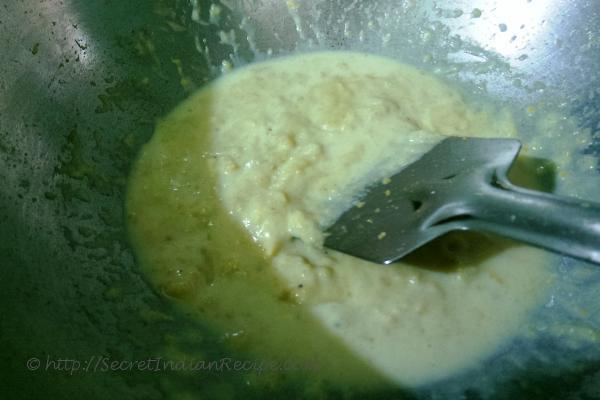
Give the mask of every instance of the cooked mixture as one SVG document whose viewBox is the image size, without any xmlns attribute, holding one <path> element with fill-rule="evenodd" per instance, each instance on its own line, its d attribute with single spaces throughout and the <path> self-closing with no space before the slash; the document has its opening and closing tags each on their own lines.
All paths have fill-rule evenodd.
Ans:
<svg viewBox="0 0 600 400">
<path fill-rule="evenodd" d="M 255 64 L 225 75 L 189 98 L 160 123 L 152 140 L 144 147 L 131 178 L 127 206 L 131 236 L 141 262 L 149 278 L 162 293 L 180 302 L 221 332 L 234 350 L 279 359 L 316 362 L 321 368 L 313 372 L 321 378 L 359 385 L 389 382 L 415 386 L 456 374 L 495 352 L 524 326 L 529 312 L 540 302 L 549 280 L 545 252 L 482 234 L 452 234 L 391 267 L 377 265 L 323 248 L 323 230 L 341 214 L 367 184 L 388 177 L 424 153 L 447 135 L 506 137 L 517 135 L 509 115 L 491 115 L 465 103 L 456 90 L 419 70 L 387 59 L 358 53 L 326 52 L 301 55 Z"/>
</svg>

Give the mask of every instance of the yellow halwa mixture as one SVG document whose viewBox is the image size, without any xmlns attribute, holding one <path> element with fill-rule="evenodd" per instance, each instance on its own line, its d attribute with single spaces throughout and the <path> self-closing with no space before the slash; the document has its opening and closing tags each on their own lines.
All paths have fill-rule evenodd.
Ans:
<svg viewBox="0 0 600 400">
<path fill-rule="evenodd" d="M 224 332 L 234 348 L 254 354 L 314 361 L 320 365 L 319 376 L 343 383 L 365 384 L 380 381 L 416 386 L 452 375 L 492 354 L 524 325 L 529 311 L 538 304 L 548 282 L 545 253 L 530 247 L 478 234 L 453 235 L 392 266 L 377 265 L 323 248 L 323 231 L 352 201 L 352 196 L 369 183 L 387 177 L 418 158 L 446 135 L 509 137 L 517 134 L 509 116 L 489 115 L 466 104 L 456 90 L 419 70 L 384 58 L 359 53 L 327 52 L 300 55 L 255 64 L 221 77 L 186 100 L 160 123 L 151 141 L 143 148 L 131 177 L 127 206 L 131 238 L 147 275 L 159 290 L 189 306 L 196 315 Z"/>
</svg>

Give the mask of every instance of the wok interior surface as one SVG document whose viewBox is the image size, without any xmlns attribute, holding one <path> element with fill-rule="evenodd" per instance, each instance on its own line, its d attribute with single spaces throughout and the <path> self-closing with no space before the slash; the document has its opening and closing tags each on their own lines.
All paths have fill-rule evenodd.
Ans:
<svg viewBox="0 0 600 400">
<path fill-rule="evenodd" d="M 396 58 L 437 74 L 451 82 L 461 82 L 469 93 L 484 96 L 501 105 L 525 109 L 531 106 L 559 110 L 577 122 L 578 132 L 592 138 L 580 155 L 600 157 L 600 83 L 597 65 L 600 60 L 600 5 L 594 1 L 460 1 L 444 2 L 384 1 L 362 2 L 346 0 L 290 2 L 228 0 L 217 3 L 199 0 L 102 1 L 7 1 L 0 5 L 0 39 L 3 57 L 0 66 L 0 292 L 2 308 L 0 322 L 2 364 L 0 378 L 4 398 L 179 398 L 187 393 L 201 393 L 209 398 L 237 398 L 342 396 L 345 388 L 315 387 L 303 381 L 281 379 L 266 387 L 249 385 L 242 374 L 166 371 L 158 373 L 137 370 L 94 372 L 60 370 L 48 364 L 52 360 L 78 360 L 83 368 L 99 361 L 158 358 L 165 346 L 200 352 L 206 360 L 232 356 L 219 333 L 189 317 L 149 286 L 139 270 L 127 239 L 123 208 L 127 177 L 139 148 L 151 137 L 156 121 L 196 89 L 218 76 L 221 70 L 272 57 L 305 51 L 338 49 L 364 51 Z M 504 349 L 524 353 L 521 363 L 511 363 L 503 353 L 486 362 L 487 379 L 474 379 L 477 370 L 416 390 L 396 388 L 368 394 L 374 398 L 444 398 L 453 394 L 471 398 L 599 398 L 600 354 L 597 347 L 582 347 L 540 334 L 534 343 Z M 567 284 L 555 294 L 557 306 L 548 305 L 538 314 L 560 313 L 560 300 L 574 297 L 589 310 L 580 319 L 597 339 L 600 326 L 597 297 L 600 274 L 595 268 L 557 256 L 557 269 Z M 571 177 L 572 186 L 598 186 L 598 163 L 589 174 Z M 520 130 L 529 130 L 536 121 L 523 117 Z M 39 368 L 27 361 L 39 358 Z"/>
</svg>

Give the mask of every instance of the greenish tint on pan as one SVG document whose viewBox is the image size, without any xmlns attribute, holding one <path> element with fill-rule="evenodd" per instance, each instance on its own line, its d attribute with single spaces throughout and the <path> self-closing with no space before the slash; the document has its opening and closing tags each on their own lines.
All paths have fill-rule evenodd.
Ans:
<svg viewBox="0 0 600 400">
<path fill-rule="evenodd" d="M 192 375 L 175 372 L 156 374 L 145 371 L 84 373 L 60 371 L 49 361 L 63 359 L 97 362 L 99 356 L 117 360 L 141 360 L 162 355 L 155 353 L 171 342 L 211 360 L 231 355 L 218 333 L 181 313 L 176 307 L 149 287 L 138 269 L 126 237 L 123 208 L 126 181 L 137 151 L 153 132 L 155 123 L 193 90 L 212 78 L 233 49 L 220 41 L 218 31 L 234 29 L 241 44 L 233 63 L 253 61 L 253 46 L 259 53 L 258 58 L 306 49 L 315 48 L 365 50 L 404 59 L 408 62 L 470 83 L 474 91 L 481 90 L 502 102 L 518 105 L 545 99 L 554 87 L 568 100 L 562 109 L 578 118 L 583 135 L 596 134 L 586 153 L 599 154 L 598 138 L 598 5 L 595 1 L 569 2 L 565 0 L 524 3 L 509 24 L 493 8 L 502 9 L 504 1 L 446 1 L 441 9 L 425 1 L 412 9 L 409 2 L 372 1 L 368 7 L 349 0 L 299 2 L 300 30 L 285 3 L 260 0 L 252 2 L 226 1 L 220 26 L 194 22 L 192 2 L 175 0 L 121 1 L 0 1 L 0 279 L 0 388 L 3 398 L 116 398 L 147 399 L 176 398 L 183 386 L 206 398 L 272 398 L 339 397 L 344 388 L 314 387 L 302 382 L 287 381 L 271 387 L 251 387 L 237 374 Z M 467 398 L 595 398 L 598 393 L 599 353 L 594 348 L 567 364 L 557 362 L 570 348 L 541 342 L 539 349 L 559 348 L 563 353 L 532 351 L 531 361 L 520 364 L 496 380 L 497 388 L 485 393 L 472 386 L 467 375 L 457 390 Z M 439 397 L 453 390 L 449 381 L 408 394 L 404 389 L 372 394 L 371 398 Z M 239 27 L 243 16 L 254 31 L 251 44 Z M 200 21 L 208 21 L 209 2 L 200 0 Z M 460 68 L 454 71 L 443 62 L 451 57 Z M 455 37 L 462 24 L 468 28 L 460 41 Z M 597 282 L 600 278 L 590 273 L 587 282 Z M 522 29 L 518 16 L 530 19 Z M 561 266 L 572 267 L 570 260 L 561 260 Z M 344 22 L 338 19 L 340 13 L 348 14 Z M 505 22 L 505 33 L 496 27 Z"/>
</svg>

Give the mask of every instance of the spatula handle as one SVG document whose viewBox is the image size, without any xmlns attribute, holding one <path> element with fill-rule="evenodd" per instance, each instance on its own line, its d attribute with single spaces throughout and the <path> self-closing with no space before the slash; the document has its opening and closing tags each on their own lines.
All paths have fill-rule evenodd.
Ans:
<svg viewBox="0 0 600 400">
<path fill-rule="evenodd" d="M 503 182 L 497 186 L 490 185 L 479 196 L 475 196 L 472 213 L 472 218 L 466 221 L 468 228 L 487 231 L 580 259 L 600 264 L 600 204 L 533 191 L 517 187 L 507 182 Z"/>
</svg>

